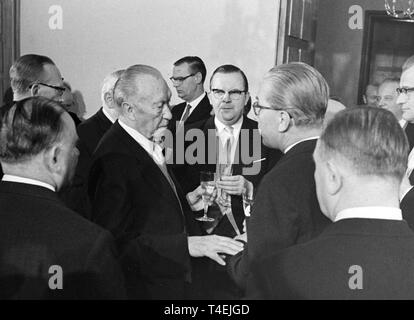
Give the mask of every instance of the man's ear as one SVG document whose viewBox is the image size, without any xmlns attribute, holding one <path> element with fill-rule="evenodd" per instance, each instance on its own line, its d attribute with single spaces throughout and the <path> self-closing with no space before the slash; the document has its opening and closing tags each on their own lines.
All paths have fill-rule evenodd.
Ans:
<svg viewBox="0 0 414 320">
<path fill-rule="evenodd" d="M 104 95 L 104 99 L 107 106 L 111 109 L 113 108 L 113 94 L 110 92 L 105 92 Z"/>
<path fill-rule="evenodd" d="M 202 82 L 202 76 L 201 72 L 197 72 L 194 76 L 197 84 L 201 84 Z"/>
<path fill-rule="evenodd" d="M 121 106 L 121 107 L 123 111 L 123 115 L 127 118 L 132 121 L 136 120 L 136 107 L 128 102 L 123 102 Z"/>
<path fill-rule="evenodd" d="M 60 145 L 56 144 L 53 147 L 44 152 L 43 157 L 43 159 L 45 166 L 51 174 L 60 174 L 63 170 L 61 158 L 62 152 Z"/>
<path fill-rule="evenodd" d="M 31 96 L 38 96 L 39 89 L 39 85 L 35 83 L 35 84 L 32 85 L 30 90 L 31 94 Z"/>
<path fill-rule="evenodd" d="M 291 119 L 288 113 L 286 112 L 280 112 L 279 115 L 280 119 L 278 128 L 279 132 L 286 132 L 289 128 L 291 124 Z"/>
<path fill-rule="evenodd" d="M 326 167 L 327 181 L 327 191 L 331 196 L 337 194 L 341 189 L 343 185 L 343 177 L 342 172 L 339 168 L 334 161 L 329 160 L 325 163 Z"/>
<path fill-rule="evenodd" d="M 212 92 L 211 91 L 207 93 L 207 96 L 209 100 L 210 105 L 213 106 Z"/>
</svg>

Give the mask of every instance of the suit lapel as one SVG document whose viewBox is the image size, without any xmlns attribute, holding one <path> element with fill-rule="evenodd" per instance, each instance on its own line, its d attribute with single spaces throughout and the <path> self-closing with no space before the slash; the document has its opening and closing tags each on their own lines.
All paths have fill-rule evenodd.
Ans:
<svg viewBox="0 0 414 320">
<path fill-rule="evenodd" d="M 124 144 L 124 151 L 137 159 L 137 160 L 144 169 L 142 171 L 142 175 L 149 187 L 150 187 L 162 197 L 171 202 L 176 206 L 177 210 L 181 211 L 180 205 L 174 191 L 159 167 L 151 157 L 139 143 L 137 142 L 116 122 L 114 125 L 115 132 L 119 139 L 118 140 Z"/>
<path fill-rule="evenodd" d="M 192 123 L 206 119 L 210 117 L 210 113 L 212 108 L 209 102 L 207 94 L 204 97 L 196 107 L 194 111 L 191 113 L 186 122 L 187 123 Z"/>
</svg>

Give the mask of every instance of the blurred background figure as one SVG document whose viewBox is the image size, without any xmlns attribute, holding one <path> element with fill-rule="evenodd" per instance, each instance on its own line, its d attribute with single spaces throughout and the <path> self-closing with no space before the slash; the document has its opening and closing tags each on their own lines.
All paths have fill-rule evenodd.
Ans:
<svg viewBox="0 0 414 320">
<path fill-rule="evenodd" d="M 363 96 L 363 100 L 365 105 L 375 107 L 379 106 L 378 105 L 378 86 L 377 86 L 373 84 L 368 84 L 366 88 L 365 93 Z"/>
<path fill-rule="evenodd" d="M 77 114 L 78 109 L 79 109 L 70 84 L 66 81 L 65 82 L 64 80 L 63 85 L 65 88 L 65 90 L 62 96 L 62 105 L 66 111 L 67 111 L 74 121 L 76 126 L 77 126 L 82 122 L 79 118 Z"/>
</svg>

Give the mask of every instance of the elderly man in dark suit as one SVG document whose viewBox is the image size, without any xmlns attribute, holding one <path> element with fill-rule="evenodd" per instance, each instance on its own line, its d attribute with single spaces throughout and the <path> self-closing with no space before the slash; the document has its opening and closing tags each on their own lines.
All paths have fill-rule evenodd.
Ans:
<svg viewBox="0 0 414 320">
<path fill-rule="evenodd" d="M 64 298 L 69 299 L 114 298 L 126 298 L 121 270 L 115 259 L 114 242 L 110 233 L 86 220 L 64 206 L 55 193 L 72 179 L 78 156 L 76 145 L 77 137 L 74 122 L 59 104 L 46 98 L 34 97 L 18 101 L 2 116 L 0 136 L 0 158 L 4 167 L 4 175 L 0 184 L 0 297 L 11 299 L 49 299 Z"/>
<path fill-rule="evenodd" d="M 318 199 L 322 210 L 334 223 L 327 228 L 316 238 L 308 242 L 289 248 L 263 260 L 254 262 L 247 290 L 249 298 L 271 299 L 412 299 L 414 295 L 414 233 L 402 218 L 402 213 L 399 207 L 399 187 L 407 166 L 408 142 L 401 127 L 391 112 L 371 107 L 359 107 L 340 112 L 328 125 L 319 140 L 314 155 L 316 166 L 315 176 Z"/>
<path fill-rule="evenodd" d="M 74 180 L 71 186 L 61 193 L 61 197 L 68 206 L 86 218 L 90 218 L 91 210 L 88 196 L 87 195 L 87 182 L 92 161 L 92 155 L 100 140 L 103 136 L 117 119 L 119 114 L 119 109 L 114 101 L 113 92 L 115 84 L 121 74 L 125 70 L 118 70 L 109 74 L 104 78 L 101 91 L 102 106 L 93 116 L 86 120 L 77 127 L 77 131 L 79 138 L 77 147 L 79 151 L 79 160 L 76 169 Z"/>
<path fill-rule="evenodd" d="M 237 283 L 244 288 L 249 270 L 249 266 L 253 261 L 271 254 L 279 250 L 311 239 L 317 235 L 329 224 L 329 220 L 321 213 L 317 200 L 315 185 L 313 177 L 315 167 L 312 156 L 317 140 L 321 131 L 329 95 L 329 89 L 327 83 L 318 71 L 305 63 L 291 63 L 272 68 L 265 76 L 253 105 L 254 111 L 257 117 L 264 144 L 269 147 L 281 150 L 284 154 L 277 164 L 264 176 L 258 189 L 251 217 L 247 226 L 247 235 L 248 241 L 247 250 L 230 260 L 229 271 Z"/>
<path fill-rule="evenodd" d="M 117 240 L 122 256 L 122 263 L 126 275 L 129 294 L 131 298 L 155 299 L 174 299 L 193 298 L 192 284 L 196 271 L 192 268 L 191 257 L 208 257 L 220 264 L 226 264 L 219 253 L 234 255 L 242 249 L 243 245 L 230 238 L 215 236 L 201 236 L 189 206 L 201 202 L 202 189 L 200 187 L 184 196 L 171 173 L 166 166 L 162 148 L 152 140 L 165 130 L 171 117 L 169 102 L 171 94 L 165 81 L 159 71 L 151 67 L 143 65 L 135 65 L 130 67 L 121 75 L 114 89 L 115 100 L 121 110 L 119 118 L 104 136 L 95 152 L 89 183 L 89 192 L 92 202 L 92 219 L 112 232 Z"/>
</svg>

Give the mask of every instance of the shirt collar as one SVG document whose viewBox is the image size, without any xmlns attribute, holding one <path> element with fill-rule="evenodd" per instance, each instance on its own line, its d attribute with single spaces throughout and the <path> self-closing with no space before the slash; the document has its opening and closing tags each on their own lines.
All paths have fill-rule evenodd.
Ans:
<svg viewBox="0 0 414 320">
<path fill-rule="evenodd" d="M 46 188 L 54 192 L 56 191 L 55 187 L 49 184 L 38 180 L 22 177 L 13 175 L 5 174 L 2 179 L 2 181 L 13 182 L 19 183 L 28 184 L 39 186 Z"/>
<path fill-rule="evenodd" d="M 230 126 L 233 127 L 233 135 L 236 141 L 238 139 L 241 128 L 243 121 L 243 116 L 239 117 L 241 118 L 234 124 Z M 221 136 L 224 131 L 225 128 L 229 126 L 224 124 L 216 117 L 214 119 L 215 127 L 216 125 L 218 135 Z"/>
<path fill-rule="evenodd" d="M 108 119 L 109 121 L 110 119 L 111 123 L 114 123 L 115 121 L 116 120 L 112 118 L 112 117 L 107 110 L 103 107 L 102 110 L 104 114 Z"/>
<path fill-rule="evenodd" d="M 285 149 L 284 154 L 285 154 L 295 146 L 300 143 L 306 141 L 310 140 L 319 139 L 319 136 L 314 136 L 312 137 L 306 138 L 298 141 L 292 144 Z"/>
<path fill-rule="evenodd" d="M 403 119 L 399 120 L 399 122 L 400 126 L 404 129 L 407 123 L 407 121 Z"/>
<path fill-rule="evenodd" d="M 189 102 L 186 103 L 189 104 L 191 105 L 190 113 L 197 105 L 198 107 L 198 105 L 205 96 L 206 94 L 204 91 L 204 93 L 200 95 L 200 96 L 193 100 Z"/>
<path fill-rule="evenodd" d="M 335 218 L 335 222 L 344 219 L 357 218 L 374 219 L 397 220 L 402 220 L 402 214 L 401 209 L 394 207 L 357 207 L 345 209 L 339 212 Z"/>
<path fill-rule="evenodd" d="M 130 127 L 118 119 L 118 122 L 121 127 L 140 145 L 144 148 L 144 149 L 153 159 L 155 161 L 159 164 L 163 164 L 162 153 L 162 148 L 157 144 L 150 140 L 146 137 L 136 130 Z"/>
</svg>

